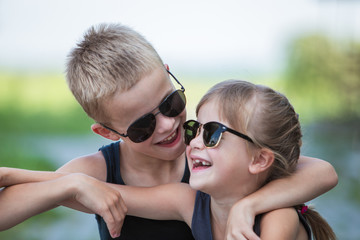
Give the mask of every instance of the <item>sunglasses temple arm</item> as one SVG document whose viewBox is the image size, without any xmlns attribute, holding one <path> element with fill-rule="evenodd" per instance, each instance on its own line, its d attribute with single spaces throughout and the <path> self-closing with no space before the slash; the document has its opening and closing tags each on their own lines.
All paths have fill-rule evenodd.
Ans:
<svg viewBox="0 0 360 240">
<path fill-rule="evenodd" d="M 101 123 L 99 123 L 100 125 L 106 129 L 115 133 L 123 137 L 128 137 L 128 135 L 126 134 L 119 133 L 119 132 Z"/>
<path fill-rule="evenodd" d="M 166 69 L 166 70 L 174 79 L 181 87 L 182 90 L 185 91 L 185 88 L 183 86 L 177 79 L 170 71 Z"/>
<path fill-rule="evenodd" d="M 248 141 L 252 143 L 253 143 L 253 140 L 251 138 L 244 134 L 238 132 L 229 128 L 227 128 L 227 132 L 228 131 Z"/>
</svg>

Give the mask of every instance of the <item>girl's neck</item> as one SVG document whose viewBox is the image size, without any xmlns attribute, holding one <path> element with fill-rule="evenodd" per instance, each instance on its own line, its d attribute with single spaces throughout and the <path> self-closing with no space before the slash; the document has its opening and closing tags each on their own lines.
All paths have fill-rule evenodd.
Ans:
<svg viewBox="0 0 360 240">
<path fill-rule="evenodd" d="M 211 223 L 212 227 L 213 239 L 217 240 L 218 239 L 224 239 L 225 235 L 226 226 L 229 214 L 231 209 L 233 205 L 245 197 L 256 191 L 260 187 L 256 183 L 256 181 L 249 181 L 248 183 L 243 185 L 240 189 L 233 188 L 232 191 L 225 194 L 215 194 L 211 195 L 211 206 L 210 204 L 211 212 Z"/>
<path fill-rule="evenodd" d="M 241 199 L 241 197 L 232 199 L 226 198 L 228 199 L 222 200 L 217 200 L 212 197 L 211 200 L 211 223 L 213 236 L 213 240 L 224 239 L 227 221 L 229 214 L 230 211 L 232 207 L 235 203 Z"/>
</svg>

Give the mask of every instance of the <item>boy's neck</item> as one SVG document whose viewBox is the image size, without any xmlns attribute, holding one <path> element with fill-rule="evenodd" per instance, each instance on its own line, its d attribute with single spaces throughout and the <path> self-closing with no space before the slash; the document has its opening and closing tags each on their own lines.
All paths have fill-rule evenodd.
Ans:
<svg viewBox="0 0 360 240">
<path fill-rule="evenodd" d="M 185 153 L 173 160 L 164 160 L 143 155 L 139 155 L 135 153 L 129 154 L 125 149 L 120 151 L 120 167 L 121 175 L 126 185 L 147 187 L 170 183 L 175 182 L 180 182 L 183 178 L 185 167 Z"/>
</svg>

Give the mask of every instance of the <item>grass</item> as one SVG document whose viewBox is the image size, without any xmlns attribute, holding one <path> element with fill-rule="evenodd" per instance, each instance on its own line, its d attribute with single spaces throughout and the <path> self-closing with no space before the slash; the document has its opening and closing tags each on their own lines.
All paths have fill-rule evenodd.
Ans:
<svg viewBox="0 0 360 240">
<path fill-rule="evenodd" d="M 16 74 L 2 73 L 0 76 L 0 123 L 1 121 L 0 130 L 3 133 L 11 133 L 15 134 L 22 133 L 55 133 L 59 134 L 74 133 L 83 133 L 89 131 L 89 125 L 93 122 L 84 112 L 74 99 L 66 84 L 63 76 L 58 74 Z"/>
</svg>

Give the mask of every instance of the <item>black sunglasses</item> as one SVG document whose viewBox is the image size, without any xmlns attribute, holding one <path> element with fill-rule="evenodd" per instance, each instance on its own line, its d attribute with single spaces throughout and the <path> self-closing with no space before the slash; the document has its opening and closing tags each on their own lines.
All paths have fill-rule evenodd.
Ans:
<svg viewBox="0 0 360 240">
<path fill-rule="evenodd" d="M 208 148 L 213 148 L 217 147 L 221 139 L 222 135 L 223 132 L 227 131 L 248 141 L 252 143 L 253 143 L 252 139 L 246 135 L 245 135 L 230 128 L 229 128 L 222 124 L 218 122 L 210 122 L 203 124 L 200 123 L 194 120 L 187 120 L 183 125 L 184 131 L 185 129 L 184 136 L 184 141 L 186 145 L 189 145 L 191 141 L 199 135 L 201 127 L 203 127 L 203 139 L 204 145 Z"/>
<path fill-rule="evenodd" d="M 186 104 L 185 89 L 183 86 L 170 71 L 166 70 L 181 87 L 181 90 L 175 90 L 170 94 L 156 107 L 150 112 L 144 115 L 138 119 L 133 122 L 128 128 L 126 134 L 122 134 L 111 128 L 101 123 L 100 124 L 105 128 L 123 137 L 129 137 L 130 140 L 136 143 L 142 142 L 148 139 L 153 133 L 155 129 L 156 125 L 156 120 L 155 116 L 160 113 L 168 117 L 175 117 L 179 115 L 185 108 Z M 160 110 L 154 114 L 152 112 L 157 108 Z"/>
</svg>

